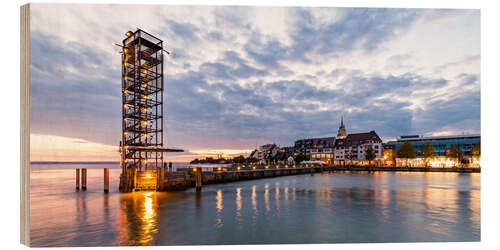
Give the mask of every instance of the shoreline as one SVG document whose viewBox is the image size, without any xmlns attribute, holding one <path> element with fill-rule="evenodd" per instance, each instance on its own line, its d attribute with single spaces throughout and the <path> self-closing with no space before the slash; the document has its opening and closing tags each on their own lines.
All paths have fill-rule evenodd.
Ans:
<svg viewBox="0 0 500 250">
<path fill-rule="evenodd" d="M 355 167 L 333 166 L 333 170 L 343 170 L 366 171 L 378 171 L 401 172 L 443 172 L 466 173 L 481 173 L 481 168 L 469 168 L 471 167 L 463 168 L 457 168 L 459 167 L 449 168 L 417 167 L 361 167 L 357 166 Z"/>
</svg>

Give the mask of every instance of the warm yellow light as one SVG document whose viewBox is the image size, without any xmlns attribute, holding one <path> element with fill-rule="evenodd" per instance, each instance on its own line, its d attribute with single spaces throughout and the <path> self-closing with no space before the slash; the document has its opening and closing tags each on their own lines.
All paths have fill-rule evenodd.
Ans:
<svg viewBox="0 0 500 250">
<path fill-rule="evenodd" d="M 270 167 L 268 166 L 264 167 L 267 169 Z"/>
<path fill-rule="evenodd" d="M 151 174 L 149 173 L 147 173 L 144 178 L 148 179 L 152 178 Z"/>
<path fill-rule="evenodd" d="M 134 34 L 130 31 L 128 31 L 124 34 L 128 37 L 129 37 L 133 35 Z"/>
<path fill-rule="evenodd" d="M 237 167 L 238 172 L 241 168 L 239 167 Z"/>
<path fill-rule="evenodd" d="M 218 171 L 221 171 L 223 169 L 220 167 L 218 167 Z"/>
<path fill-rule="evenodd" d="M 197 168 L 193 168 L 193 171 L 196 172 L 197 170 Z"/>
<path fill-rule="evenodd" d="M 122 106 L 125 108 L 127 108 L 127 105 L 125 104 Z"/>
</svg>

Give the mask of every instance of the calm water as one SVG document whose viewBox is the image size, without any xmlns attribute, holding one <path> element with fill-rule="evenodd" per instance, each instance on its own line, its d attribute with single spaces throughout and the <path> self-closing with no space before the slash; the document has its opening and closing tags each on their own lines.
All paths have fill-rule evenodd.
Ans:
<svg viewBox="0 0 500 250">
<path fill-rule="evenodd" d="M 40 166 L 34 165 L 31 172 L 31 232 L 32 246 L 77 246 L 222 244 L 303 243 L 386 242 L 455 241 L 480 241 L 480 175 L 447 173 L 342 172 L 292 176 L 205 186 L 200 194 L 191 189 L 181 192 L 139 192 L 131 194 L 121 194 L 117 192 L 120 171 L 117 165 L 91 165 L 87 166 L 63 165 Z M 88 188 L 86 192 L 74 191 L 74 171 L 76 167 L 88 167 Z M 106 195 L 102 193 L 103 179 L 103 167 L 110 167 L 110 193 Z"/>
</svg>

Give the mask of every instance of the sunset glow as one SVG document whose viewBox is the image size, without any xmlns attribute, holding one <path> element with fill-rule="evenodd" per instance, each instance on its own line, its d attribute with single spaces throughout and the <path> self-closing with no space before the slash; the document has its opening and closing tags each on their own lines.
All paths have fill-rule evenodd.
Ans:
<svg viewBox="0 0 500 250">
<path fill-rule="evenodd" d="M 118 147 L 116 146 L 93 142 L 77 138 L 59 136 L 38 134 L 30 134 L 30 160 L 33 161 L 119 161 L 119 156 Z"/>
<path fill-rule="evenodd" d="M 119 157 L 118 146 L 94 142 L 78 138 L 51 135 L 35 134 L 31 134 L 30 142 L 31 146 L 30 161 L 115 161 L 119 162 Z M 171 154 L 167 155 L 168 161 L 177 162 L 188 162 L 196 158 L 214 157 L 215 159 L 219 155 L 225 158 L 229 158 L 240 155 L 247 155 L 253 150 L 249 149 L 196 149 L 188 152 L 177 154 Z"/>
</svg>

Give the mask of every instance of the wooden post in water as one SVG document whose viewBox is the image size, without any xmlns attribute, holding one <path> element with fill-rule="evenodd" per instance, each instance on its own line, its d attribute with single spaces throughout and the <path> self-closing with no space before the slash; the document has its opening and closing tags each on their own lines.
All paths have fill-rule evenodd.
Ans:
<svg viewBox="0 0 500 250">
<path fill-rule="evenodd" d="M 109 168 L 104 168 L 104 193 L 108 193 L 109 191 Z"/>
<path fill-rule="evenodd" d="M 164 167 L 159 168 L 159 173 L 157 177 L 157 189 L 160 190 L 163 188 L 163 184 L 165 173 L 166 165 L 165 163 Z"/>
<path fill-rule="evenodd" d="M 202 185 L 202 171 L 201 167 L 197 167 L 193 169 L 195 175 L 196 185 L 196 191 L 201 191 Z"/>
<path fill-rule="evenodd" d="M 134 168 L 133 171 L 133 187 L 132 191 L 136 191 L 135 190 L 137 186 L 137 168 Z"/>
<path fill-rule="evenodd" d="M 80 188 L 80 170 L 78 167 L 76 170 L 76 190 L 79 190 Z"/>
<path fill-rule="evenodd" d="M 82 172 L 81 179 L 82 190 L 86 190 L 87 186 L 87 170 L 86 168 L 82 168 Z"/>
</svg>

